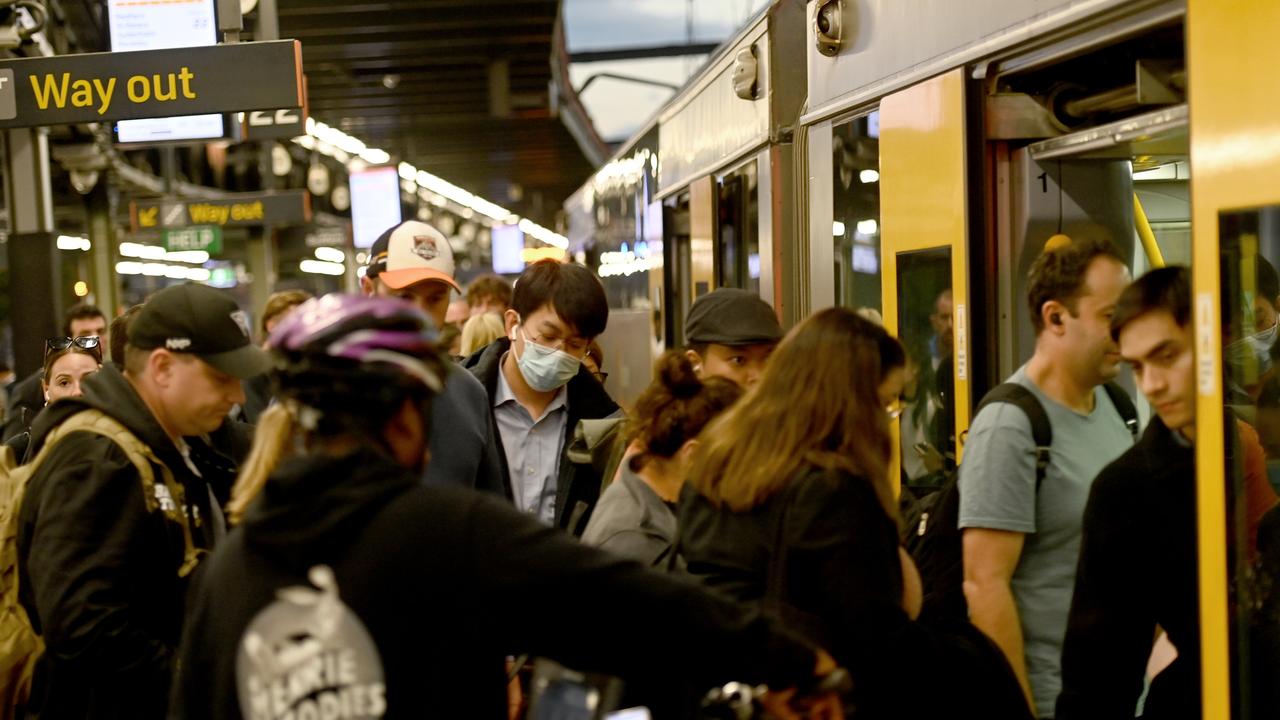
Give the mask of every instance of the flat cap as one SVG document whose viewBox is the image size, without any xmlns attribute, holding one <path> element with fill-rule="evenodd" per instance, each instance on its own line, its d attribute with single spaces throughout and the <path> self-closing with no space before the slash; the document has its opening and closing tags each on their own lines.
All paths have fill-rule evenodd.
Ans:
<svg viewBox="0 0 1280 720">
<path fill-rule="evenodd" d="M 771 307 L 755 293 L 735 288 L 719 288 L 695 300 L 686 319 L 685 328 L 686 341 L 689 345 L 710 343 L 732 346 L 778 342 L 783 337 L 783 332 Z"/>
</svg>

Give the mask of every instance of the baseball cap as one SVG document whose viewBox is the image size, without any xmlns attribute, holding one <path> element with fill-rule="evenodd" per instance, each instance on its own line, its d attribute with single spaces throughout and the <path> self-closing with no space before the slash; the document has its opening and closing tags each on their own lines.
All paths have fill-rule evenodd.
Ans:
<svg viewBox="0 0 1280 720">
<path fill-rule="evenodd" d="M 447 239 L 437 229 L 418 221 L 407 221 L 385 231 L 371 246 L 367 276 L 380 278 L 391 288 L 399 290 L 424 281 L 432 280 L 444 282 L 460 292 L 462 288 L 454 279 L 455 266 L 453 252 Z"/>
<path fill-rule="evenodd" d="M 194 355 L 223 373 L 244 380 L 267 372 L 271 365 L 269 355 L 252 343 L 248 317 L 229 296 L 221 291 L 201 284 L 187 283 L 166 288 L 156 293 L 147 301 L 128 327 L 128 344 L 143 350 L 165 348 L 174 352 Z"/>
<path fill-rule="evenodd" d="M 712 343 L 731 346 L 778 342 L 783 337 L 783 332 L 771 307 L 756 294 L 737 288 L 719 288 L 696 299 L 687 316 L 685 328 L 686 341 L 690 344 Z"/>
</svg>

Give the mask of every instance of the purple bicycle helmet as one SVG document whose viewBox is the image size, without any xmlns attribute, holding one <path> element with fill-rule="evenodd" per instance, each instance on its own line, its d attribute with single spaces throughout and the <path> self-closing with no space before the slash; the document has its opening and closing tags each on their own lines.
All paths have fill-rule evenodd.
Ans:
<svg viewBox="0 0 1280 720">
<path fill-rule="evenodd" d="M 359 296 L 335 293 L 311 300 L 301 305 L 283 319 L 269 335 L 268 347 L 277 357 L 277 381 L 286 393 L 290 386 L 339 381 L 358 383 L 364 375 L 367 380 L 398 378 L 411 384 L 420 384 L 435 394 L 441 390 L 446 369 L 436 345 L 437 336 L 431 320 L 417 308 L 400 299 Z M 365 393 L 373 390 L 366 385 Z"/>
</svg>

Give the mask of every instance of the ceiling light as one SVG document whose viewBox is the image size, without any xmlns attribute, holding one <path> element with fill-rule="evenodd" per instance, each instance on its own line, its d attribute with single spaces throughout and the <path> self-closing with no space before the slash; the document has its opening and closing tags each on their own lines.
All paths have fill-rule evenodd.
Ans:
<svg viewBox="0 0 1280 720">
<path fill-rule="evenodd" d="M 325 246 L 315 248 L 314 252 L 316 259 L 333 263 L 343 263 L 346 259 L 345 253 L 338 248 Z"/>
<path fill-rule="evenodd" d="M 305 259 L 300 262 L 299 267 L 302 272 L 312 274 L 319 274 L 335 276 L 342 276 L 345 272 L 345 266 L 340 263 L 327 262 L 318 260 Z"/>
<path fill-rule="evenodd" d="M 90 241 L 86 238 L 74 236 L 61 235 L 57 239 L 57 249 L 65 251 L 71 251 L 75 250 L 88 251 L 91 246 Z"/>
<path fill-rule="evenodd" d="M 859 172 L 859 178 L 862 183 L 867 184 L 875 183 L 879 181 L 880 175 L 878 171 L 873 169 L 865 169 Z"/>
</svg>

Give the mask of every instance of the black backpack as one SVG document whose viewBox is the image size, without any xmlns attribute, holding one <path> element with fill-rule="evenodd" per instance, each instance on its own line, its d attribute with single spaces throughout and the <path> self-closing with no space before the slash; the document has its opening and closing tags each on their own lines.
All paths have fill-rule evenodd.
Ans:
<svg viewBox="0 0 1280 720">
<path fill-rule="evenodd" d="M 945 622 L 964 621 L 968 615 L 963 589 L 963 572 L 961 531 L 958 526 L 960 502 L 957 472 L 951 472 L 937 492 L 913 502 L 904 513 L 904 544 L 916 563 L 922 579 L 924 602 L 921 618 Z M 1038 493 L 1048 468 L 1052 443 L 1052 427 L 1043 406 L 1032 392 L 1020 384 L 1007 382 L 992 389 L 980 402 L 974 414 L 975 419 L 987 405 L 999 402 L 1009 403 L 1021 409 L 1029 419 L 1036 448 L 1036 487 Z M 1106 383 L 1104 389 L 1135 440 L 1138 435 L 1138 418 L 1136 408 L 1125 390 L 1115 383 Z"/>
</svg>

